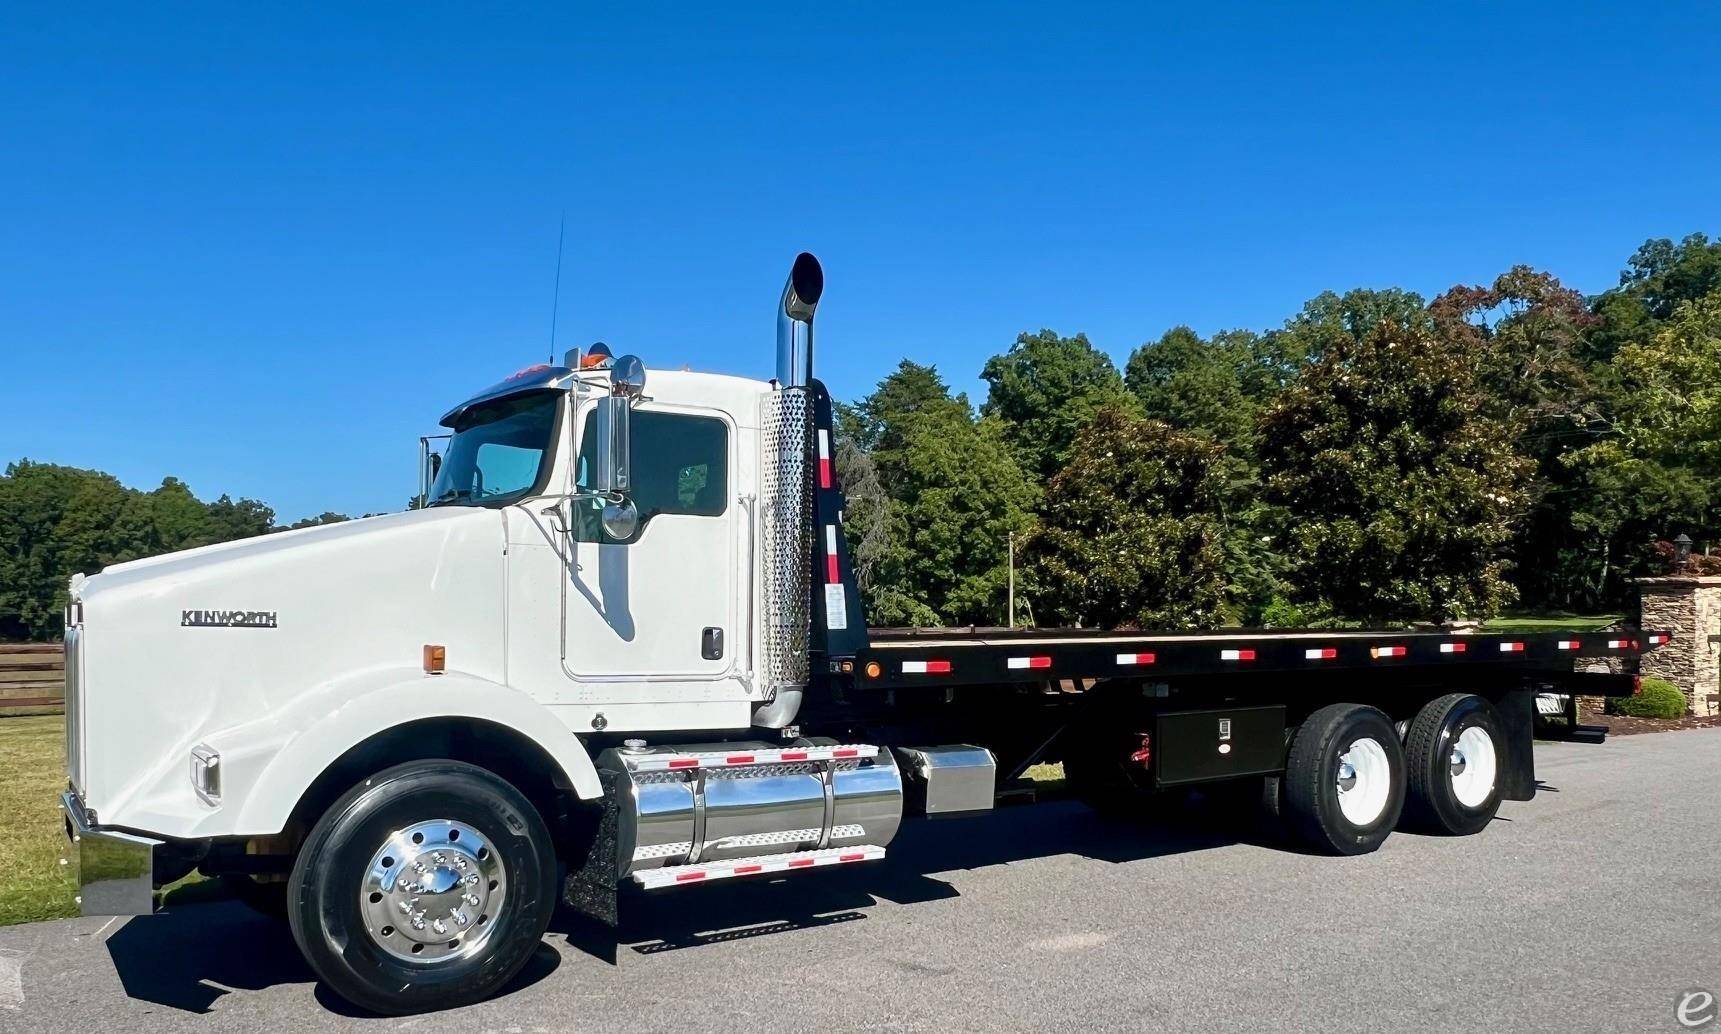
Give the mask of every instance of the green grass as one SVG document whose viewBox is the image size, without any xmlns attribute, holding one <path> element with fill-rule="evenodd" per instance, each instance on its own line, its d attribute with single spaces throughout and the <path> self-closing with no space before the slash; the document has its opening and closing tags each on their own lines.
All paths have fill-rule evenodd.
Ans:
<svg viewBox="0 0 1721 1034">
<path fill-rule="evenodd" d="M 62 715 L 0 718 L 0 829 L 6 834 L 0 837 L 0 926 L 77 916 L 76 891 L 70 869 L 59 864 L 67 846 L 58 799 L 65 785 L 64 722 Z M 179 904 L 220 896 L 219 885 L 194 873 L 167 889 L 166 903 Z"/>
<path fill-rule="evenodd" d="M 1593 631 L 1623 620 L 1624 616 L 1619 614 L 1585 615 L 1554 614 L 1550 615 L 1508 615 L 1489 620 L 1485 624 L 1485 630 L 1492 632 L 1535 632 L 1565 630 L 1580 631 Z"/>
<path fill-rule="evenodd" d="M 69 871 L 58 863 L 66 844 L 58 801 L 65 783 L 63 718 L 57 715 L 0 719 L 0 826 L 7 834 L 0 837 L 0 926 L 76 915 L 75 890 Z"/>
</svg>

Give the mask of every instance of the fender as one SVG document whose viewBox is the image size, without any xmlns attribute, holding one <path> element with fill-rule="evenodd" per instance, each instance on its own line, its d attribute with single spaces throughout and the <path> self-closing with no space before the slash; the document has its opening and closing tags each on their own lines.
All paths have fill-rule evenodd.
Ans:
<svg viewBox="0 0 1721 1034">
<path fill-rule="evenodd" d="M 580 799 L 591 799 L 603 794 L 600 780 L 586 748 L 550 708 L 506 685 L 459 673 L 430 676 L 414 669 L 366 673 L 362 690 L 351 681 L 310 696 L 275 721 L 294 727 L 292 718 L 334 698 L 340 701 L 319 719 L 298 729 L 259 771 L 234 821 L 234 833 L 265 836 L 282 830 L 303 793 L 333 763 L 353 747 L 388 729 L 428 718 L 471 718 L 503 726 L 538 744 L 555 762 Z"/>
</svg>

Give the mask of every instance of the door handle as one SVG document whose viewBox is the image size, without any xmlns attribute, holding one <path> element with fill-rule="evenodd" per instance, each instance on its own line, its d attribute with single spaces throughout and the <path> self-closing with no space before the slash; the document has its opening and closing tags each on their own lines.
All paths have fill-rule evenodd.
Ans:
<svg viewBox="0 0 1721 1034">
<path fill-rule="evenodd" d="M 724 652 L 724 637 L 723 628 L 711 626 L 703 629 L 701 640 L 701 650 L 702 658 L 708 660 L 721 660 Z"/>
</svg>

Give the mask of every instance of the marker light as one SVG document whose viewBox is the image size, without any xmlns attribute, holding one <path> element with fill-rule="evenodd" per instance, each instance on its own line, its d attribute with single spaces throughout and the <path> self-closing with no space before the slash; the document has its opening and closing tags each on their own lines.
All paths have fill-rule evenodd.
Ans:
<svg viewBox="0 0 1721 1034">
<path fill-rule="evenodd" d="M 446 667 L 446 649 L 444 645 L 436 644 L 426 644 L 423 648 L 423 668 L 426 673 L 435 674 L 440 674 L 444 672 Z"/>
</svg>

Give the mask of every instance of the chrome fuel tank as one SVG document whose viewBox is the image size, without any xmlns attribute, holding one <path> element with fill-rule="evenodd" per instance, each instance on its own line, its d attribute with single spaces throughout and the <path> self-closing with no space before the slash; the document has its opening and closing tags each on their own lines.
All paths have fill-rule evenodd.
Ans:
<svg viewBox="0 0 1721 1034">
<path fill-rule="evenodd" d="M 599 755 L 598 767 L 617 773 L 618 877 L 661 866 L 859 845 L 886 846 L 898 831 L 903 809 L 902 779 L 890 751 L 868 746 L 809 739 L 788 747 L 760 742 L 613 748 Z"/>
</svg>

